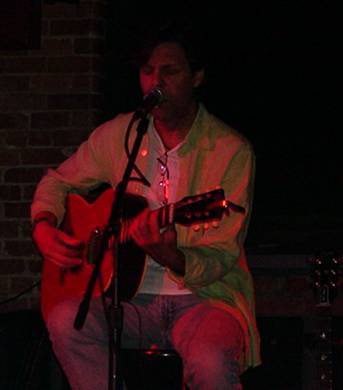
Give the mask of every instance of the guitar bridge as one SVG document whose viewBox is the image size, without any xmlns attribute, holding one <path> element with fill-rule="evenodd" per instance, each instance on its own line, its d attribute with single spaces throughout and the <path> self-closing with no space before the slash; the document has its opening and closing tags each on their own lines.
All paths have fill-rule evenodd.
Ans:
<svg viewBox="0 0 343 390">
<path fill-rule="evenodd" d="M 93 265 L 97 263 L 98 257 L 100 253 L 103 239 L 104 232 L 103 231 L 100 227 L 95 227 L 92 231 L 89 238 L 86 251 L 86 255 L 87 263 Z"/>
</svg>

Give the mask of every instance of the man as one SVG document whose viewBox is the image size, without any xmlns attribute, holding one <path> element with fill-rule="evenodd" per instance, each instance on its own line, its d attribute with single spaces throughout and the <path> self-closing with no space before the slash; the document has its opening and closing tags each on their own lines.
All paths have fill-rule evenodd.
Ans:
<svg viewBox="0 0 343 390">
<path fill-rule="evenodd" d="M 137 167 L 151 186 L 145 185 L 136 180 L 130 181 L 127 192 L 146 197 L 149 206 L 130 222 L 129 236 L 147 255 L 147 268 L 137 294 L 129 303 L 124 302 L 124 324 L 121 344 L 126 348 L 149 347 L 153 345 L 163 348 L 175 348 L 183 360 L 184 378 L 190 389 L 233 390 L 241 389 L 239 374 L 248 367 L 259 364 L 259 338 L 255 323 L 253 283 L 246 261 L 243 245 L 250 215 L 253 190 L 254 166 L 254 154 L 248 141 L 234 130 L 206 111 L 205 107 L 195 98 L 195 91 L 204 81 L 204 68 L 191 42 L 185 40 L 183 35 L 170 29 L 162 32 L 141 51 L 139 70 L 140 82 L 143 94 L 147 94 L 156 87 L 162 92 L 163 100 L 152 109 L 148 130 L 143 140 L 136 162 Z M 66 194 L 75 189 L 83 193 L 105 182 L 116 188 L 128 163 L 124 143 L 126 130 L 132 118 L 132 114 L 122 114 L 96 129 L 76 153 L 55 170 L 50 170 L 38 185 L 32 206 L 33 238 L 46 262 L 52 262 L 65 270 L 82 265 L 81 252 L 85 242 L 58 229 L 64 216 Z M 93 298 L 85 324 L 81 330 L 74 330 L 73 323 L 80 299 L 66 299 L 59 304 L 48 314 L 47 325 L 54 350 L 74 390 L 107 389 L 107 329 L 100 298 Z M 179 200 L 186 196 L 204 193 L 219 187 L 223 188 L 226 196 L 232 203 L 244 207 L 245 213 L 232 212 L 219 222 L 186 227 L 172 223 L 161 229 L 156 209 Z M 131 132 L 129 143 L 132 147 L 135 132 Z"/>
</svg>

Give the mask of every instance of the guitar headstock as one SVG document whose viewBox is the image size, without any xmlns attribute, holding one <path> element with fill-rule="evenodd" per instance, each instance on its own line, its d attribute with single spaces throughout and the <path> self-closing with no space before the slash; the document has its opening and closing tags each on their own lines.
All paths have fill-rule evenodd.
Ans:
<svg viewBox="0 0 343 390">
<path fill-rule="evenodd" d="M 312 258 L 310 262 L 311 268 L 311 276 L 313 288 L 317 299 L 317 306 L 330 306 L 337 294 L 339 283 L 340 285 L 340 265 L 341 261 L 337 253 L 333 252 L 323 252 L 318 254 L 317 254 Z"/>
<path fill-rule="evenodd" d="M 224 214 L 229 214 L 231 210 L 242 213 L 244 213 L 245 209 L 226 200 L 223 189 L 214 189 L 216 190 L 193 196 L 187 196 L 175 204 L 174 217 L 175 222 L 187 226 L 198 223 L 221 220 Z"/>
</svg>

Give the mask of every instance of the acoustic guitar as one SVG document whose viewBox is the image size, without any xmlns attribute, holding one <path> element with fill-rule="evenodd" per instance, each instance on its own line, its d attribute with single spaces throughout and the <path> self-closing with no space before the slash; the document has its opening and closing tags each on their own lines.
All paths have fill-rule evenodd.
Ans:
<svg viewBox="0 0 343 390">
<path fill-rule="evenodd" d="M 66 202 L 66 214 L 61 229 L 71 235 L 82 240 L 86 245 L 82 252 L 82 265 L 72 268 L 62 268 L 50 261 L 44 261 L 42 274 L 41 303 L 43 317 L 47 319 L 50 312 L 56 304 L 66 299 L 83 296 L 97 260 L 99 249 L 103 244 L 104 234 L 107 230 L 115 196 L 115 191 L 110 188 L 105 191 L 92 202 L 76 194 L 68 194 Z M 132 241 L 127 233 L 133 218 L 147 206 L 146 200 L 140 196 L 126 194 L 124 201 L 124 213 L 119 235 L 108 240 L 99 268 L 99 275 L 93 290 L 93 296 L 99 296 L 108 290 L 111 284 L 114 269 L 119 273 L 119 295 L 122 300 L 130 300 L 138 290 L 145 269 L 145 253 Z M 223 189 L 217 189 L 198 195 L 185 197 L 181 201 L 164 206 L 158 210 L 160 227 L 162 228 L 169 223 L 175 223 L 187 226 L 208 222 L 221 220 L 224 214 L 228 214 L 230 209 L 237 212 L 245 212 L 243 208 L 225 200 Z M 118 258 L 114 267 L 113 242 L 118 243 Z"/>
</svg>

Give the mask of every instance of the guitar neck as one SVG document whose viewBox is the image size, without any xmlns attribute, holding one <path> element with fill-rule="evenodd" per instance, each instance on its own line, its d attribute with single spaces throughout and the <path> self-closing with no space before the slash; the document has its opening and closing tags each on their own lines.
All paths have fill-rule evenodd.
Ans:
<svg viewBox="0 0 343 390">
<path fill-rule="evenodd" d="M 225 200 L 223 189 L 216 189 L 205 193 L 192 196 L 188 196 L 177 202 L 165 205 L 157 210 L 158 214 L 158 222 L 161 229 L 168 225 L 175 223 L 186 226 L 208 222 L 221 220 L 224 214 L 228 214 L 230 209 L 240 213 L 244 213 L 244 208 L 233 204 Z M 130 240 L 130 226 L 132 223 L 133 219 L 128 219 L 123 221 L 121 228 L 120 242 L 124 243 Z"/>
</svg>

